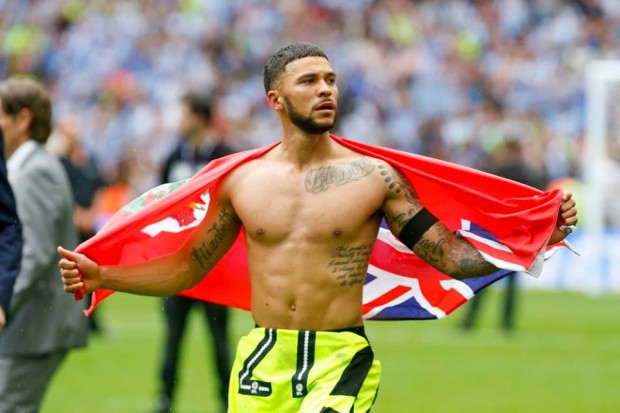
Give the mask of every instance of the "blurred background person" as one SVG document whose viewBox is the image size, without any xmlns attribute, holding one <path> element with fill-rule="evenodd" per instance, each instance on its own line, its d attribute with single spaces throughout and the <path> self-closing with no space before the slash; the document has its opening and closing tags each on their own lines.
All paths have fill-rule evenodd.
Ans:
<svg viewBox="0 0 620 413">
<path fill-rule="evenodd" d="M 82 129 L 79 119 L 73 115 L 57 120 L 54 132 L 52 136 L 54 143 L 46 145 L 59 156 L 60 160 L 66 171 L 74 194 L 75 204 L 75 222 L 78 230 L 80 242 L 84 242 L 96 233 L 94 222 L 93 202 L 97 193 L 104 187 L 106 183 L 101 174 L 96 162 L 82 142 Z"/>
<path fill-rule="evenodd" d="M 171 412 L 177 381 L 181 346 L 191 308 L 197 307 L 205 314 L 205 329 L 209 330 L 213 348 L 214 364 L 217 372 L 219 395 L 223 412 L 227 411 L 227 400 L 231 363 L 228 330 L 229 311 L 227 307 L 182 296 L 163 297 L 163 310 L 165 318 L 166 334 L 160 369 L 160 390 L 156 413 Z M 233 149 L 223 142 L 215 124 L 216 116 L 216 101 L 211 93 L 201 92 L 189 92 L 182 97 L 179 130 L 180 139 L 176 147 L 167 158 L 162 168 L 161 183 L 181 181 L 189 178 L 213 160 L 233 153 Z"/>
<path fill-rule="evenodd" d="M 133 183 L 132 178 L 134 171 L 134 159 L 129 150 L 119 162 L 114 170 L 111 170 L 106 180 L 108 183 L 95 193 L 92 206 L 93 212 L 93 221 L 95 232 L 99 231 L 115 213 L 136 198 L 138 194 Z"/>
<path fill-rule="evenodd" d="M 68 116 L 57 121 L 53 132 L 46 145 L 49 150 L 58 156 L 66 172 L 70 182 L 75 202 L 74 219 L 79 235 L 79 243 L 83 243 L 96 233 L 95 219 L 97 214 L 94 205 L 94 201 L 98 192 L 102 190 L 106 183 L 99 170 L 97 163 L 82 143 L 82 130 L 79 119 L 75 116 Z M 98 333 L 102 331 L 99 314 L 92 313 L 88 319 L 91 331 Z M 91 294 L 85 295 L 86 307 L 90 305 Z"/>
<path fill-rule="evenodd" d="M 524 156 L 522 144 L 520 139 L 509 136 L 501 141 L 490 160 L 487 172 L 543 190 L 547 185 L 544 173 L 529 166 Z M 505 333 L 511 333 L 515 327 L 515 312 L 517 300 L 519 273 L 514 272 L 499 283 L 505 288 L 501 310 L 501 327 Z M 463 330 L 468 331 L 473 328 L 479 316 L 482 301 L 488 295 L 488 291 L 483 290 L 474 296 L 466 306 L 466 311 L 462 326 Z"/>
<path fill-rule="evenodd" d="M 24 246 L 20 272 L 16 280 L 8 316 L 11 321 L 0 336 L 0 412 L 37 412 L 51 379 L 72 348 L 83 347 L 87 345 L 88 325 L 82 311 L 84 306 L 59 290 L 57 280 L 58 275 L 56 246 L 66 242 L 77 246 L 77 232 L 73 219 L 73 197 L 67 176 L 59 160 L 45 150 L 45 145 L 52 128 L 52 108 L 48 93 L 42 84 L 30 78 L 14 77 L 0 83 L 0 126 L 5 138 L 5 150 L 9 180 L 14 190 L 18 214 L 23 226 Z"/>
<path fill-rule="evenodd" d="M 6 316 L 9 307 L 15 281 L 19 272 L 22 253 L 22 244 L 23 244 L 21 224 L 17 215 L 14 196 L 8 181 L 4 152 L 4 139 L 0 129 L 0 334 L 4 328 L 7 321 Z"/>
</svg>

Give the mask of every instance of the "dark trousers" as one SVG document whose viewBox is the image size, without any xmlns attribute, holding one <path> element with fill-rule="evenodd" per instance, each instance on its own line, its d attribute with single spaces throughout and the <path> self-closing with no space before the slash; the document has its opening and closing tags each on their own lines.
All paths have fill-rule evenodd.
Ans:
<svg viewBox="0 0 620 413">
<path fill-rule="evenodd" d="M 506 282 L 504 303 L 502 311 L 501 326 L 507 332 L 512 331 L 514 327 L 514 314 L 516 302 L 517 286 L 517 273 L 513 273 L 505 278 Z M 468 307 L 468 311 L 465 317 L 462 327 L 467 330 L 472 328 L 474 325 L 479 312 L 482 300 L 487 293 L 486 291 L 481 291 L 471 299 Z"/>
<path fill-rule="evenodd" d="M 209 328 L 214 350 L 214 360 L 217 372 L 220 397 L 224 408 L 227 409 L 227 401 L 231 364 L 227 326 L 228 322 L 228 307 L 180 296 L 173 296 L 162 299 L 167 329 L 166 335 L 165 350 L 160 371 L 162 383 L 161 394 L 172 402 L 177 376 L 180 349 L 187 322 L 187 318 L 193 306 L 198 306 L 202 308 Z"/>
<path fill-rule="evenodd" d="M 61 350 L 51 353 L 32 355 L 0 356 L 0 413 L 37 413 L 51 381 L 67 355 L 67 350 Z"/>
</svg>

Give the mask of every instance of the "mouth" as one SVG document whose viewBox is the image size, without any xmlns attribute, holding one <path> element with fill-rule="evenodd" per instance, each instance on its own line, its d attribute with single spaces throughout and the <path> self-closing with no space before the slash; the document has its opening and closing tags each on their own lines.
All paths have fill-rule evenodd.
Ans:
<svg viewBox="0 0 620 413">
<path fill-rule="evenodd" d="M 314 110 L 318 112 L 322 112 L 335 111 L 336 107 L 336 104 L 332 101 L 325 101 L 315 106 Z"/>
</svg>

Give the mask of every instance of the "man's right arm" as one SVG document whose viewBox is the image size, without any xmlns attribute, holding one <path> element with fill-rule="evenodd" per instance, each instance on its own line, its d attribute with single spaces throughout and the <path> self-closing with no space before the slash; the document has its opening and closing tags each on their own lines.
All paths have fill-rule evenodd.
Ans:
<svg viewBox="0 0 620 413">
<path fill-rule="evenodd" d="M 196 285 L 217 263 L 232 246 L 242 225 L 229 202 L 222 204 L 213 198 L 207 216 L 187 242 L 175 253 L 143 263 L 131 265 L 100 266 L 84 255 L 59 247 L 58 251 L 62 258 L 59 262 L 65 291 L 74 294 L 83 288 L 87 293 L 102 288 L 141 295 L 164 296 L 172 295 Z"/>
</svg>

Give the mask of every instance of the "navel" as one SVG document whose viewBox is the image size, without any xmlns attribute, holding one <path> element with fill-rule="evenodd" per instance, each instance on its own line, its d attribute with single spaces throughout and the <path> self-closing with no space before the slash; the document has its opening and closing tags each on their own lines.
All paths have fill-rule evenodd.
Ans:
<svg viewBox="0 0 620 413">
<path fill-rule="evenodd" d="M 296 306 L 295 304 L 291 304 L 290 307 L 291 311 L 295 311 L 296 310 Z"/>
<path fill-rule="evenodd" d="M 333 234 L 336 236 L 340 236 L 341 234 L 341 230 L 337 229 L 333 231 Z"/>
</svg>

